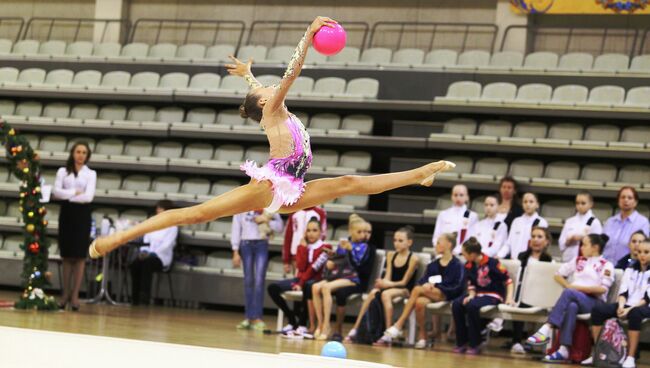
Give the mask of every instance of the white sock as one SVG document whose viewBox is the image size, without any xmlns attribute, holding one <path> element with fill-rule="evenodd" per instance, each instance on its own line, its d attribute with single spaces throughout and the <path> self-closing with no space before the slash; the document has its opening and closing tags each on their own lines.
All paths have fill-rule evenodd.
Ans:
<svg viewBox="0 0 650 368">
<path fill-rule="evenodd" d="M 551 325 L 545 324 L 538 330 L 538 334 L 539 333 L 547 337 L 551 335 L 552 331 L 552 330 L 550 326 Z"/>
<path fill-rule="evenodd" d="M 569 352 L 567 347 L 563 345 L 562 344 L 558 350 L 559 354 L 563 356 L 561 357 L 567 358 L 569 356 Z"/>
</svg>

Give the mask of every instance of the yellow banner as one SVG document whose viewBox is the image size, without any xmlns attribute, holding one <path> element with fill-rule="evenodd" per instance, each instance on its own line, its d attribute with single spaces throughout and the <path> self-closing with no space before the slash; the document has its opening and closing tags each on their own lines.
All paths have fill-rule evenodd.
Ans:
<svg viewBox="0 0 650 368">
<path fill-rule="evenodd" d="M 627 15 L 632 14 L 650 14 L 650 0 L 510 0 L 512 10 L 517 13 L 530 14 L 594 14 L 609 15 L 623 14 Z"/>
</svg>

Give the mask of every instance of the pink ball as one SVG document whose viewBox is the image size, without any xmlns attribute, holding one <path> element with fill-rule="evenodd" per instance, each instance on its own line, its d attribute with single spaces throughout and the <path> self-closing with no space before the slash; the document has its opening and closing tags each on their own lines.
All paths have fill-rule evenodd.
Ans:
<svg viewBox="0 0 650 368">
<path fill-rule="evenodd" d="M 343 27 L 339 24 L 335 24 L 334 27 L 323 26 L 315 33 L 313 40 L 313 46 L 316 51 L 327 56 L 336 54 L 342 50 L 345 46 L 347 36 Z"/>
</svg>

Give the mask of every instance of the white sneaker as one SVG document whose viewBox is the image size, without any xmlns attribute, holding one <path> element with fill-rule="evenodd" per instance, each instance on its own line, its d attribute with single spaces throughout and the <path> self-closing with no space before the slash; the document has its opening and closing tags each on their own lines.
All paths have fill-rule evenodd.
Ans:
<svg viewBox="0 0 650 368">
<path fill-rule="evenodd" d="M 593 364 L 593 356 L 590 356 L 590 357 L 582 361 L 580 364 L 584 366 L 592 366 Z"/>
<path fill-rule="evenodd" d="M 510 350 L 512 354 L 526 354 L 526 352 L 524 348 L 520 343 L 517 343 L 513 345 Z"/>
<path fill-rule="evenodd" d="M 426 339 L 419 339 L 414 346 L 415 349 L 425 349 L 427 345 L 427 343 Z"/>
<path fill-rule="evenodd" d="M 501 331 L 503 328 L 503 326 L 504 320 L 500 318 L 494 318 L 489 324 L 488 322 L 487 328 L 492 331 L 497 333 Z"/>
<path fill-rule="evenodd" d="M 635 362 L 635 358 L 632 356 L 628 356 L 624 361 L 622 365 L 623 368 L 634 368 L 636 367 Z"/>
<path fill-rule="evenodd" d="M 300 326 L 294 331 L 296 334 L 303 335 L 308 332 L 308 328 L 304 326 Z"/>
<path fill-rule="evenodd" d="M 397 338 L 402 336 L 402 331 L 398 330 L 395 326 L 392 326 L 390 327 L 384 331 L 384 336 L 388 336 L 392 338 Z"/>
<path fill-rule="evenodd" d="M 287 334 L 289 332 L 294 330 L 294 329 L 293 325 L 289 324 L 287 324 L 282 328 L 280 332 L 283 334 Z"/>
</svg>

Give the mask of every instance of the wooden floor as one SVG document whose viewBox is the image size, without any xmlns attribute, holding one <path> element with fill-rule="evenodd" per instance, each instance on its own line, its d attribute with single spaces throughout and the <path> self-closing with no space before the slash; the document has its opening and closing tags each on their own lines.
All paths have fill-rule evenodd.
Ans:
<svg viewBox="0 0 650 368">
<path fill-rule="evenodd" d="M 287 340 L 275 335 L 270 335 L 249 331 L 238 331 L 234 327 L 242 318 L 242 313 L 161 307 L 120 307 L 101 305 L 82 305 L 81 312 L 41 312 L 0 309 L 0 325 L 5 326 L 115 337 L 182 344 L 273 353 L 290 352 L 309 354 L 318 354 L 324 342 Z M 425 351 L 398 347 L 387 348 L 346 344 L 349 358 L 390 364 L 395 366 L 424 368 L 434 362 L 445 367 L 468 368 L 480 364 L 481 368 L 500 368 L 529 365 L 544 366 L 526 357 L 515 357 L 497 347 L 503 342 L 493 338 L 489 351 L 480 356 L 467 356 L 452 354 L 450 344 L 437 344 L 433 349 Z M 15 300 L 19 293 L 0 291 L 0 300 Z M 268 325 L 272 325 L 275 319 L 270 315 L 265 317 Z"/>
</svg>

